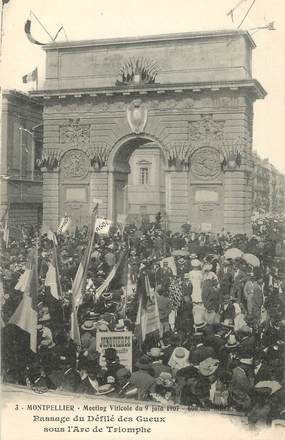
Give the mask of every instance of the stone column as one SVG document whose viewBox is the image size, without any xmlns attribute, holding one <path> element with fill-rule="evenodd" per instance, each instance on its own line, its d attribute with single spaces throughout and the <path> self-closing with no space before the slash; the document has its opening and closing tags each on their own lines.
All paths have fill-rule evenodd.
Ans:
<svg viewBox="0 0 285 440">
<path fill-rule="evenodd" d="M 43 231 L 46 231 L 50 226 L 54 229 L 58 228 L 59 220 L 59 169 L 49 170 L 45 168 L 42 168 L 43 176 Z"/>
<path fill-rule="evenodd" d="M 224 180 L 224 228 L 226 232 L 229 231 L 233 233 L 244 233 L 251 234 L 251 228 L 249 216 L 250 212 L 249 206 L 250 200 L 250 192 L 248 187 L 249 183 L 244 171 L 234 169 L 236 170 L 229 170 L 225 171 Z"/>
<path fill-rule="evenodd" d="M 90 206 L 94 206 L 94 199 L 102 200 L 102 204 L 99 207 L 99 215 L 107 218 L 108 206 L 108 174 L 107 170 L 102 169 L 102 170 L 93 171 L 90 177 Z"/>
<path fill-rule="evenodd" d="M 166 211 L 168 219 L 168 226 L 172 231 L 176 231 L 180 230 L 181 225 L 188 221 L 188 213 L 189 211 L 188 206 L 189 196 L 188 192 L 189 188 L 189 175 L 188 171 L 167 170 L 166 173 L 166 192 L 167 196 L 166 203 Z"/>
</svg>

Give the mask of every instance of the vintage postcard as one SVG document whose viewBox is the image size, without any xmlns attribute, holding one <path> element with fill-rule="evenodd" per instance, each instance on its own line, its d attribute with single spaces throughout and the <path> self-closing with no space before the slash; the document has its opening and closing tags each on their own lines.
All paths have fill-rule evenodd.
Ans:
<svg viewBox="0 0 285 440">
<path fill-rule="evenodd" d="M 285 147 L 285 91 L 284 78 L 285 8 L 282 0 L 185 0 L 171 1 L 61 0 L 1 0 L 1 183 L 0 217 L 1 264 L 0 275 L 1 301 L 1 432 L 3 440 L 98 439 L 150 440 L 161 439 L 199 440 L 216 436 L 221 440 L 285 438 Z"/>
</svg>

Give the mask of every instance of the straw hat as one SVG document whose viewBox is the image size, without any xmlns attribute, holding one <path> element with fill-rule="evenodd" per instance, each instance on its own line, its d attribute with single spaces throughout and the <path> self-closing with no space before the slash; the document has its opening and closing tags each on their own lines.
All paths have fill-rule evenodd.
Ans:
<svg viewBox="0 0 285 440">
<path fill-rule="evenodd" d="M 192 267 L 199 267 L 201 266 L 201 262 L 197 259 L 193 259 L 191 262 Z"/>
<path fill-rule="evenodd" d="M 102 294 L 102 298 L 105 300 L 111 300 L 112 298 L 112 293 L 110 292 L 105 292 Z"/>
<path fill-rule="evenodd" d="M 96 327 L 97 331 L 101 332 L 105 332 L 109 331 L 108 322 L 101 320 L 96 323 Z"/>
<path fill-rule="evenodd" d="M 122 323 L 117 323 L 115 326 L 114 331 L 117 332 L 121 332 L 126 330 L 126 328 L 124 324 Z"/>
<path fill-rule="evenodd" d="M 195 330 L 196 329 L 201 329 L 207 326 L 207 323 L 203 320 L 202 319 L 200 320 L 199 321 L 194 323 Z"/>
<path fill-rule="evenodd" d="M 239 359 L 240 363 L 242 363 L 246 365 L 252 366 L 253 364 L 253 358 L 241 358 Z"/>
<path fill-rule="evenodd" d="M 87 320 L 82 324 L 81 329 L 85 331 L 92 331 L 96 329 L 96 323 L 92 320 Z"/>
</svg>

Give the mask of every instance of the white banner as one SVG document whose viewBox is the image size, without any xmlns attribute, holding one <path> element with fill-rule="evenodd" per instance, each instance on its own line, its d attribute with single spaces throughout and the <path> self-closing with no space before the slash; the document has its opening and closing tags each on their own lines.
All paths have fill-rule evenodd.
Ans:
<svg viewBox="0 0 285 440">
<path fill-rule="evenodd" d="M 107 219 L 97 218 L 95 224 L 95 232 L 98 234 L 104 235 L 108 235 L 110 227 L 112 223 L 112 221 Z"/>
<path fill-rule="evenodd" d="M 100 359 L 100 365 L 105 368 L 105 358 L 102 356 L 107 348 L 112 348 L 116 349 L 118 355 L 120 360 L 120 364 L 124 365 L 128 369 L 132 372 L 132 332 L 126 331 L 121 332 L 97 332 L 96 339 L 96 347 L 97 351 L 101 354 Z"/>
</svg>

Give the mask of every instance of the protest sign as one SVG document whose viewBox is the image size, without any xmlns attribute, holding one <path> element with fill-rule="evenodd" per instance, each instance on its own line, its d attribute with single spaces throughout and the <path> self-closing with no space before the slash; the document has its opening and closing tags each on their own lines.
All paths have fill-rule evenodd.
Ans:
<svg viewBox="0 0 285 440">
<path fill-rule="evenodd" d="M 121 364 L 131 371 L 132 371 L 132 332 L 126 331 L 121 332 L 98 332 L 96 336 L 96 347 L 97 351 L 101 354 L 100 359 L 100 364 L 103 368 L 106 365 L 104 356 L 102 356 L 107 348 L 112 348 L 116 349 Z"/>
</svg>

